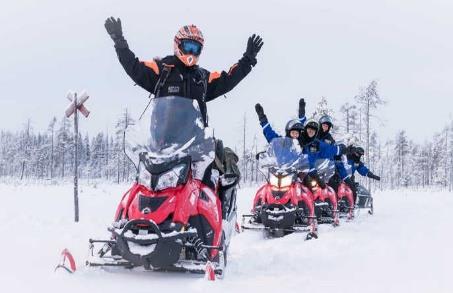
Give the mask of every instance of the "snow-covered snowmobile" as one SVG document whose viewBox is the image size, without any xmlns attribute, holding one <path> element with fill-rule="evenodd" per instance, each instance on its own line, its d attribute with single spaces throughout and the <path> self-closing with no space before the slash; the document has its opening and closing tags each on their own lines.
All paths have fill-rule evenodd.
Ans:
<svg viewBox="0 0 453 293">
<path fill-rule="evenodd" d="M 353 192 L 349 186 L 343 181 L 338 186 L 337 194 L 337 198 L 339 215 L 341 218 L 346 217 L 350 221 L 354 216 L 354 197 Z M 345 163 L 347 164 L 343 164 L 347 175 L 352 176 L 352 170 L 349 164 Z"/>
<path fill-rule="evenodd" d="M 339 225 L 338 203 L 336 194 L 333 188 L 327 185 L 322 189 L 317 180 L 308 178 L 304 181 L 312 193 L 312 198 L 314 202 L 315 209 L 315 213 L 317 220 L 319 224 L 331 223 L 335 226 Z M 328 159 L 318 159 L 315 163 L 315 167 L 317 171 L 319 178 L 324 182 L 328 182 L 330 178 L 334 175 L 335 171 L 335 166 L 334 162 Z"/>
<path fill-rule="evenodd" d="M 356 208 L 358 212 L 362 209 L 363 209 L 367 210 L 370 215 L 373 215 L 374 211 L 373 200 L 373 198 L 369 190 L 365 188 L 365 187 L 358 183 L 356 183 L 357 196 L 357 200 L 355 208 Z"/>
<path fill-rule="evenodd" d="M 149 111 L 139 123 L 126 129 L 126 153 L 133 162 L 137 169 L 136 181 L 120 200 L 113 223 L 108 229 L 111 233 L 111 240 L 90 240 L 91 257 L 86 263 L 90 266 L 120 266 L 128 268 L 143 267 L 148 270 L 166 270 L 206 273 L 211 280 L 215 274 L 222 277 L 226 263 L 228 248 L 236 222 L 236 178 L 219 176 L 218 170 L 212 170 L 210 176 L 216 188 L 209 187 L 202 181 L 204 174 L 215 158 L 215 141 L 209 128 L 205 128 L 198 104 L 195 100 L 180 97 L 170 96 L 153 99 L 150 104 Z M 223 189 L 227 188 L 220 199 L 218 195 L 218 181 L 223 181 Z"/>
<path fill-rule="evenodd" d="M 264 230 L 269 236 L 280 237 L 293 232 L 307 232 L 306 239 L 317 238 L 317 224 L 314 213 L 314 207 L 312 197 L 310 190 L 301 184 L 298 177 L 299 173 L 308 171 L 308 159 L 306 155 L 302 155 L 297 141 L 287 137 L 279 137 L 272 140 L 266 152 L 263 152 L 257 155 L 260 168 L 267 179 L 267 183 L 258 189 L 253 202 L 252 214 L 248 215 L 243 215 L 242 228 L 245 229 Z"/>
<path fill-rule="evenodd" d="M 342 181 L 338 188 L 337 195 L 337 199 L 339 215 L 341 217 L 345 217 L 349 220 L 351 220 L 354 216 L 354 202 L 353 193 L 351 189 L 348 185 L 343 182 Z"/>
</svg>

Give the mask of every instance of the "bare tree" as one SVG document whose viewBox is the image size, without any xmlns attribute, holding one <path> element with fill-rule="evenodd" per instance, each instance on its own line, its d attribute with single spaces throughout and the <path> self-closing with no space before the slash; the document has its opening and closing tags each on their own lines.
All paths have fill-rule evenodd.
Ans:
<svg viewBox="0 0 453 293">
<path fill-rule="evenodd" d="M 356 105 L 350 105 L 349 103 L 345 103 L 341 108 L 340 110 L 343 114 L 344 112 L 344 117 L 345 127 L 346 133 L 350 133 L 353 129 L 353 127 L 351 126 L 355 125 L 355 121 L 357 118 L 357 111 L 356 113 L 357 108 Z"/>
<path fill-rule="evenodd" d="M 244 112 L 243 123 L 243 154 L 242 158 L 243 170 L 243 175 L 242 177 L 244 182 L 247 181 L 248 176 L 247 171 L 247 167 L 248 163 L 246 151 L 246 115 Z"/>
<path fill-rule="evenodd" d="M 54 140 L 55 126 L 57 119 L 56 117 L 53 117 L 49 125 L 48 129 L 51 133 L 51 147 L 50 166 L 50 178 L 53 179 L 54 173 Z"/>
<path fill-rule="evenodd" d="M 122 153 L 122 175 L 123 181 L 129 177 L 130 165 L 127 163 L 127 159 L 125 154 L 123 151 L 126 145 L 125 136 L 125 132 L 128 127 L 135 124 L 134 120 L 130 115 L 127 108 L 126 108 L 121 116 L 117 122 L 116 127 L 116 132 L 117 138 L 119 138 L 123 141 L 120 148 Z M 117 158 L 117 181 L 119 184 L 120 178 L 120 164 L 121 160 L 119 156 Z"/>
<path fill-rule="evenodd" d="M 23 145 L 23 157 L 21 171 L 20 179 L 22 180 L 24 176 L 25 170 L 25 166 L 27 161 L 29 161 L 30 157 L 30 148 L 29 150 L 30 144 L 30 137 L 31 127 L 31 123 L 30 119 L 28 119 L 26 124 L 24 132 Z"/>
<path fill-rule="evenodd" d="M 367 87 L 366 89 L 361 90 L 361 92 L 356 98 L 357 102 L 361 105 L 365 115 L 364 119 L 366 126 L 366 160 L 369 165 L 370 146 L 371 126 L 371 119 L 373 116 L 375 110 L 381 105 L 385 104 L 385 102 L 378 93 L 377 88 L 377 81 L 373 80 Z M 370 187 L 370 184 L 367 185 Z"/>
</svg>

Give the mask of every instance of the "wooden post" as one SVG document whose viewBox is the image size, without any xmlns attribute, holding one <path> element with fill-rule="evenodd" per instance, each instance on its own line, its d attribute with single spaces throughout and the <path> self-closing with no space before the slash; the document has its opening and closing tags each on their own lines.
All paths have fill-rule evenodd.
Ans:
<svg viewBox="0 0 453 293">
<path fill-rule="evenodd" d="M 77 100 L 77 93 L 75 93 L 74 96 L 74 105 L 75 109 L 74 114 L 74 198 L 75 218 L 75 222 L 79 222 L 79 213 L 78 192 L 78 121 Z"/>
<path fill-rule="evenodd" d="M 79 138 L 78 131 L 78 110 L 87 118 L 90 112 L 89 112 L 84 105 L 84 102 L 90 97 L 84 92 L 78 100 L 77 93 L 69 93 L 67 97 L 71 102 L 71 103 L 66 110 L 65 113 L 68 118 L 74 113 L 74 207 L 75 217 L 74 215 L 75 222 L 79 222 L 79 212 L 78 189 L 78 136 Z"/>
</svg>

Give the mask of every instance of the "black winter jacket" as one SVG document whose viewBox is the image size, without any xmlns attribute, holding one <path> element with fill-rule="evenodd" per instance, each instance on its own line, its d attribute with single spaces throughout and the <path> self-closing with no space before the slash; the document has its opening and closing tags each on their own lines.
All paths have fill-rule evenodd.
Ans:
<svg viewBox="0 0 453 293">
<path fill-rule="evenodd" d="M 328 144 L 334 144 L 336 143 L 334 139 L 330 133 L 331 132 L 324 132 L 320 131 L 318 134 L 318 139 Z"/>
<path fill-rule="evenodd" d="M 185 97 L 197 100 L 199 104 L 206 126 L 208 122 L 206 103 L 230 91 L 251 71 L 252 63 L 247 57 L 242 57 L 237 64 L 233 65 L 228 72 L 211 72 L 197 65 L 189 67 L 185 66 L 176 56 L 171 55 L 159 60 L 157 59 L 141 62 L 130 49 L 126 48 L 116 48 L 116 50 L 119 60 L 126 72 L 132 79 L 137 84 L 149 92 L 155 94 L 159 87 L 159 97 L 163 97 L 172 95 Z M 157 82 L 162 83 L 164 79 L 164 68 L 170 68 L 168 76 L 162 87 L 156 86 Z"/>
</svg>

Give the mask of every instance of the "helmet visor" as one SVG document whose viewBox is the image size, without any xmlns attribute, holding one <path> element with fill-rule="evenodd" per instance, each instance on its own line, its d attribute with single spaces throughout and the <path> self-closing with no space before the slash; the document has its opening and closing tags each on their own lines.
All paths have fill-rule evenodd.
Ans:
<svg viewBox="0 0 453 293">
<path fill-rule="evenodd" d="M 190 54 L 195 56 L 199 56 L 201 54 L 202 46 L 200 43 L 194 40 L 186 39 L 187 40 L 182 40 L 181 43 L 180 48 L 184 54 Z"/>
</svg>

